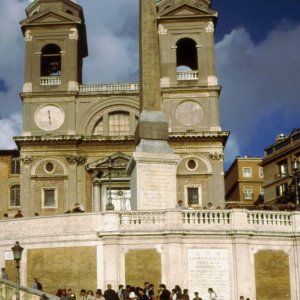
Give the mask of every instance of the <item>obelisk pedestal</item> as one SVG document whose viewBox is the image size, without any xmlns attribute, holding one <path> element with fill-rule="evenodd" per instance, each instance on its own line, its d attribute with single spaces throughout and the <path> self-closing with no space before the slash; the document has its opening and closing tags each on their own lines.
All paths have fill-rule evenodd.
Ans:
<svg viewBox="0 0 300 300">
<path fill-rule="evenodd" d="M 162 101 L 160 85 L 160 75 L 159 52 L 156 12 L 156 2 L 153 0 L 140 0 L 140 83 L 141 87 L 140 94 L 140 108 L 141 112 L 135 134 L 136 149 L 126 171 L 131 175 L 131 203 L 132 209 L 142 210 L 174 208 L 176 204 L 176 167 L 179 157 L 168 144 L 168 123 L 162 109 Z"/>
</svg>

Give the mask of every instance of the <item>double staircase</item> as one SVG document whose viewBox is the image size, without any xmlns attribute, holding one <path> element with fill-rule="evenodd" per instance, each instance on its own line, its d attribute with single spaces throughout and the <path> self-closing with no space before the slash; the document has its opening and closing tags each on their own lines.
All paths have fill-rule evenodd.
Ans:
<svg viewBox="0 0 300 300">
<path fill-rule="evenodd" d="M 19 288 L 20 300 L 58 300 L 60 299 L 56 296 L 51 295 L 43 292 L 26 287 L 22 286 L 19 286 Z M 16 300 L 16 283 L 9 281 L 1 279 L 0 280 L 0 300 Z"/>
</svg>

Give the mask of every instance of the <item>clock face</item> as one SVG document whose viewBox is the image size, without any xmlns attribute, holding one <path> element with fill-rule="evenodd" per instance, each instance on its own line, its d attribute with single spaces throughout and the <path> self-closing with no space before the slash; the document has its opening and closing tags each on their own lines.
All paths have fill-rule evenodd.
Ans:
<svg viewBox="0 0 300 300">
<path fill-rule="evenodd" d="M 36 123 L 38 127 L 45 131 L 52 131 L 57 129 L 61 127 L 61 126 L 64 122 L 65 115 L 63 109 L 58 106 L 48 104 L 50 105 L 45 105 L 40 107 L 36 110 L 34 118 Z"/>
<path fill-rule="evenodd" d="M 199 124 L 203 119 L 204 113 L 202 108 L 198 103 L 191 101 L 186 101 L 178 106 L 176 110 L 176 119 L 182 124 L 186 126 L 193 126 Z"/>
</svg>

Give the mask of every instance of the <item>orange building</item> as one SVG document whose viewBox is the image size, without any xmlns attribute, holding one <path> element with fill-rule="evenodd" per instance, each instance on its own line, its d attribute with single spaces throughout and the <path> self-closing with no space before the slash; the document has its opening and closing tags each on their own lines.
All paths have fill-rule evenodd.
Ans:
<svg viewBox="0 0 300 300">
<path fill-rule="evenodd" d="M 246 157 L 237 157 L 227 171 L 225 175 L 225 199 L 227 207 L 238 206 L 245 207 L 252 206 L 255 201 L 260 199 L 263 195 L 263 169 L 260 165 L 262 158 L 256 157 Z"/>
<path fill-rule="evenodd" d="M 287 136 L 281 134 L 277 136 L 275 143 L 265 148 L 265 156 L 261 164 L 264 170 L 265 177 L 264 180 L 264 185 L 265 195 L 264 202 L 267 204 L 277 205 L 279 208 L 289 202 L 296 204 L 296 199 L 295 181 L 297 182 L 298 190 L 298 199 L 299 197 L 299 178 L 300 172 L 299 168 L 300 156 L 300 128 L 294 130 Z"/>
</svg>

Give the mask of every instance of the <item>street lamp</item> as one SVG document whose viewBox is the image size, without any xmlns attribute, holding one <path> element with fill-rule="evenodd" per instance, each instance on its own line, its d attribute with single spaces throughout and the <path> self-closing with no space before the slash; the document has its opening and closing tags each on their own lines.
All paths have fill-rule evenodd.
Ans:
<svg viewBox="0 0 300 300">
<path fill-rule="evenodd" d="M 24 248 L 20 246 L 19 242 L 17 241 L 16 241 L 14 246 L 11 248 L 13 252 L 14 259 L 16 263 L 16 300 L 20 300 L 19 283 L 19 276 L 20 262 L 23 250 L 24 250 Z"/>
<path fill-rule="evenodd" d="M 292 163 L 293 176 L 295 181 L 295 194 L 296 210 L 300 210 L 300 205 L 299 194 L 298 177 L 298 176 L 299 162 L 297 159 L 294 159 Z"/>
<path fill-rule="evenodd" d="M 109 184 L 109 189 L 108 198 L 108 202 L 106 206 L 106 210 L 114 210 L 114 206 L 112 202 L 111 191 L 111 171 L 113 167 L 113 161 L 110 156 L 108 160 L 108 168 Z"/>
</svg>

